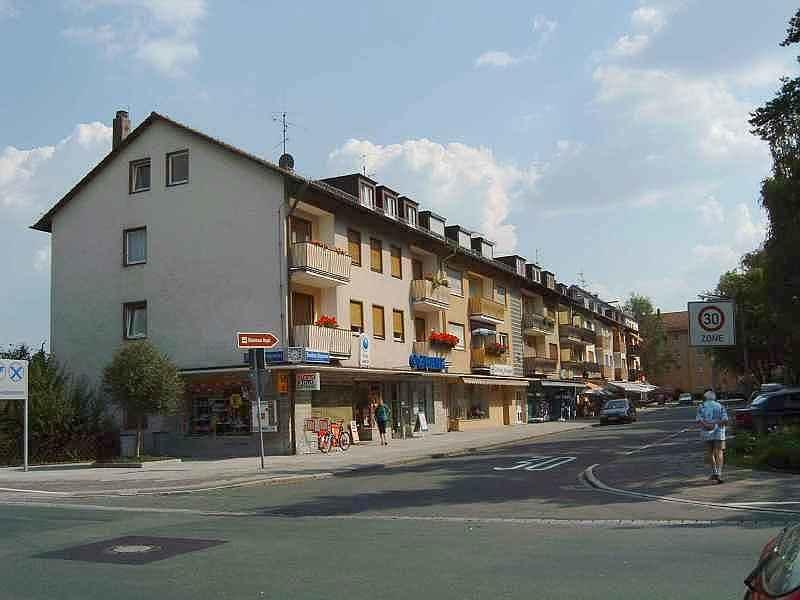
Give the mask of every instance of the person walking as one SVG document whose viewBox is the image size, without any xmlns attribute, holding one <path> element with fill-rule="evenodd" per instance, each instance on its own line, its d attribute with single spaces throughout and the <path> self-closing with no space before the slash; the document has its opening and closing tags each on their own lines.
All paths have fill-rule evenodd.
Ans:
<svg viewBox="0 0 800 600">
<path fill-rule="evenodd" d="M 705 450 L 706 464 L 711 464 L 712 468 L 711 480 L 719 484 L 723 483 L 722 474 L 726 437 L 726 427 L 728 423 L 728 415 L 724 406 L 717 401 L 715 392 L 711 389 L 707 389 L 704 393 L 704 399 L 697 409 L 696 421 L 701 429 L 701 437 L 705 444 Z"/>
<path fill-rule="evenodd" d="M 381 445 L 388 445 L 386 434 L 386 428 L 390 415 L 390 411 L 387 405 L 384 403 L 381 397 L 375 410 L 375 418 L 379 432 Z"/>
</svg>

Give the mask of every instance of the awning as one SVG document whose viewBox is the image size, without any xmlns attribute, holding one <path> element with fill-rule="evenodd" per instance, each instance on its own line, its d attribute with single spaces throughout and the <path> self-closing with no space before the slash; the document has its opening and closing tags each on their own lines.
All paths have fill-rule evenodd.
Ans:
<svg viewBox="0 0 800 600">
<path fill-rule="evenodd" d="M 555 381 L 542 380 L 541 382 L 542 386 L 547 387 L 558 387 L 581 388 L 587 388 L 586 384 L 582 383 L 571 382 Z"/>
<path fill-rule="evenodd" d="M 611 381 L 607 385 L 622 389 L 626 392 L 647 393 L 656 390 L 658 387 L 648 384 L 644 384 L 629 382 L 623 382 Z"/>
<path fill-rule="evenodd" d="M 529 384 L 528 380 L 522 379 L 496 378 L 487 377 L 463 377 L 462 380 L 464 384 L 471 385 L 489 385 L 513 387 L 522 387 L 527 388 Z"/>
</svg>

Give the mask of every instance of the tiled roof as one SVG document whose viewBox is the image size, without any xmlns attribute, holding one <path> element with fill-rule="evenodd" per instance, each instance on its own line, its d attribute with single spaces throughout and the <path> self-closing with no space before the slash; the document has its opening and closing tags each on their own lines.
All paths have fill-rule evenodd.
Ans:
<svg viewBox="0 0 800 600">
<path fill-rule="evenodd" d="M 681 311 L 679 312 L 661 313 L 663 323 L 666 330 L 688 330 L 688 311 Z"/>
</svg>

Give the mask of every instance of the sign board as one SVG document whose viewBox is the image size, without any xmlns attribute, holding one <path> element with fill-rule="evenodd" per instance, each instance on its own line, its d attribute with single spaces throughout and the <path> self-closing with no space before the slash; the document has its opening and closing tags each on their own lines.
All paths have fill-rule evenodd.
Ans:
<svg viewBox="0 0 800 600">
<path fill-rule="evenodd" d="M 424 432 L 428 431 L 428 425 L 425 413 L 419 411 L 416 416 L 417 416 L 417 421 L 415 429 Z"/>
<path fill-rule="evenodd" d="M 490 367 L 490 374 L 496 376 L 513 376 L 513 368 L 511 365 L 497 364 L 491 364 Z"/>
<path fill-rule="evenodd" d="M 689 333 L 689 345 L 696 347 L 722 347 L 735 345 L 735 307 L 732 299 L 706 302 L 688 302 Z"/>
<path fill-rule="evenodd" d="M 289 394 L 289 374 L 284 372 L 279 372 L 276 376 L 276 389 L 279 394 Z"/>
<path fill-rule="evenodd" d="M 28 396 L 28 361 L 24 360 L 12 360 L 0 359 L 0 400 L 25 400 Z"/>
<path fill-rule="evenodd" d="M 264 351 L 264 359 L 266 363 L 281 363 L 285 362 L 285 352 L 283 348 L 278 348 L 276 349 L 270 349 Z"/>
<path fill-rule="evenodd" d="M 320 372 L 310 373 L 305 373 L 297 372 L 295 376 L 296 377 L 295 384 L 295 389 L 298 391 L 320 391 Z"/>
<path fill-rule="evenodd" d="M 360 438 L 358 433 L 358 429 L 356 421 L 351 420 L 349 427 L 351 438 L 352 444 L 356 444 L 360 443 Z"/>
<path fill-rule="evenodd" d="M 304 362 L 308 363 L 319 364 L 330 364 L 330 354 L 327 352 L 313 350 L 306 348 L 305 351 L 305 357 Z"/>
<path fill-rule="evenodd" d="M 302 347 L 286 347 L 286 361 L 290 363 L 303 363 L 305 356 L 305 349 Z"/>
<path fill-rule="evenodd" d="M 412 353 L 409 357 L 409 365 L 412 369 L 426 371 L 436 371 L 440 372 L 445 370 L 446 366 L 445 359 L 441 357 L 423 355 Z"/>
<path fill-rule="evenodd" d="M 269 349 L 275 347 L 279 341 L 277 337 L 272 332 L 237 332 L 237 345 L 238 349 Z"/>
<path fill-rule="evenodd" d="M 359 367 L 364 368 L 370 367 L 370 349 L 371 343 L 368 335 L 364 333 L 361 333 L 358 339 L 359 341 Z"/>
<path fill-rule="evenodd" d="M 275 402 L 271 400 L 261 401 L 260 404 L 261 412 L 260 417 L 261 427 L 261 431 L 266 433 L 275 432 L 278 430 L 276 423 L 271 424 L 270 415 L 275 413 Z M 253 402 L 251 405 L 251 431 L 254 433 L 259 433 L 258 423 L 259 425 L 258 402 Z"/>
</svg>

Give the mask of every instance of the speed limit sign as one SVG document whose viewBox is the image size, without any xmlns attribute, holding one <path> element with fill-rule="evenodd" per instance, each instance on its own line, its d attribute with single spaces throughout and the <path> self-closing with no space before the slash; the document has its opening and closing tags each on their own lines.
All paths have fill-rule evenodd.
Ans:
<svg viewBox="0 0 800 600">
<path fill-rule="evenodd" d="M 735 309 L 733 301 L 729 300 L 701 302 L 688 302 L 688 309 L 690 346 L 709 347 L 731 346 L 735 345 Z"/>
</svg>

